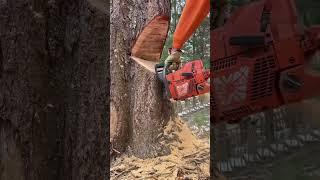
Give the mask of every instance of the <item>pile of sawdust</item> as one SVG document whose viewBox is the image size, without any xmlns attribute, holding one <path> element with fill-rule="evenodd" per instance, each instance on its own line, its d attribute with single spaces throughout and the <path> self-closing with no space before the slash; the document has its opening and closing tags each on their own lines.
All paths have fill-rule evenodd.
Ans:
<svg viewBox="0 0 320 180">
<path fill-rule="evenodd" d="M 111 163 L 111 179 L 131 180 L 132 179 L 155 179 L 159 180 L 192 179 L 209 179 L 210 175 L 209 171 L 210 155 L 209 145 L 207 140 L 201 140 L 196 137 L 182 120 L 178 119 L 169 122 L 163 134 L 164 140 L 160 143 L 165 143 L 171 148 L 171 154 L 165 156 L 148 159 L 140 159 L 133 156 L 124 155 Z"/>
</svg>

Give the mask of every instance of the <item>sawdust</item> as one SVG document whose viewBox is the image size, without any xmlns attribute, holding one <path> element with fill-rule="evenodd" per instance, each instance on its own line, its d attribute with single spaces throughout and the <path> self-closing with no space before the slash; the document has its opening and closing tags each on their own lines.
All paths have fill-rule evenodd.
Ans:
<svg viewBox="0 0 320 180">
<path fill-rule="evenodd" d="M 153 73 L 155 73 L 155 65 L 160 62 L 149 61 L 139 58 L 132 56 L 131 55 L 131 59 L 132 59 L 147 70 Z"/>
<path fill-rule="evenodd" d="M 112 140 L 115 136 L 116 135 L 116 131 L 118 120 L 118 118 L 115 110 L 113 106 L 114 105 L 109 105 L 111 106 L 110 109 L 110 141 L 112 141 Z"/>
<path fill-rule="evenodd" d="M 140 159 L 133 156 L 125 155 L 119 158 L 111 164 L 111 179 L 115 180 L 122 179 L 120 180 L 143 179 L 145 180 L 150 179 L 164 180 L 187 179 L 209 179 L 210 175 L 209 171 L 210 157 L 210 153 L 208 140 L 204 140 L 198 139 L 181 119 L 177 119 L 169 122 L 162 135 L 163 137 L 161 143 L 166 144 L 171 148 L 171 155 L 148 159 Z"/>
</svg>

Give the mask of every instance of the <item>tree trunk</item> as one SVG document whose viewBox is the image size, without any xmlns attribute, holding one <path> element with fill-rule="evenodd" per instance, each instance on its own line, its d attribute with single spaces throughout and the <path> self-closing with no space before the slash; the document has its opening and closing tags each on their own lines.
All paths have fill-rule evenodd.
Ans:
<svg viewBox="0 0 320 180">
<path fill-rule="evenodd" d="M 111 123 L 115 124 L 113 129 L 114 135 L 111 139 L 113 148 L 120 152 L 124 152 L 128 146 L 134 155 L 141 158 L 154 157 L 159 155 L 160 149 L 163 149 L 157 141 L 156 138 L 163 128 L 165 124 L 169 121 L 173 113 L 173 108 L 170 102 L 163 98 L 162 86 L 154 74 L 135 62 L 130 57 L 130 52 L 137 36 L 145 24 L 146 24 L 157 15 L 169 15 L 170 11 L 170 0 L 146 1 L 130 1 L 114 0 L 112 6 L 111 22 L 113 23 L 111 27 L 111 72 L 112 76 L 111 83 L 111 108 L 116 118 L 111 119 Z"/>
<path fill-rule="evenodd" d="M 170 119 L 174 111 L 173 105 L 168 100 L 164 99 L 162 88 L 162 84 L 157 80 L 155 75 L 146 70 L 138 64 L 133 64 L 132 72 L 136 72 L 132 80 L 132 86 L 134 86 L 131 92 L 131 98 L 132 107 L 131 109 L 132 131 L 133 129 L 131 146 L 134 154 L 139 157 L 155 157 L 161 155 L 163 155 L 168 152 L 167 148 L 160 145 L 156 138 L 162 131 L 164 127 Z"/>
<path fill-rule="evenodd" d="M 109 72 L 108 58 L 108 15 L 93 7 L 89 2 L 84 0 L 76 1 L 65 1 L 61 0 L 51 1 L 0 1 L 0 59 L 2 67 L 0 78 L 0 179 L 33 179 L 108 179 L 108 169 L 108 115 Z"/>
</svg>

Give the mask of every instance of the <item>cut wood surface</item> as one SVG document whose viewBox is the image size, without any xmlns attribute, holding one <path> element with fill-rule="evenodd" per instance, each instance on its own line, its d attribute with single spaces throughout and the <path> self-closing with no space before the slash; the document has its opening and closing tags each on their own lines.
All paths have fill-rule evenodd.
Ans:
<svg viewBox="0 0 320 180">
<path fill-rule="evenodd" d="M 155 66 L 157 63 L 158 62 L 150 61 L 146 60 L 132 56 L 131 55 L 131 59 L 132 59 L 147 70 L 153 73 L 155 73 Z"/>
<path fill-rule="evenodd" d="M 169 27 L 169 17 L 167 16 L 157 16 L 147 24 L 139 35 L 132 49 L 131 55 L 136 57 L 150 61 L 154 61 L 158 62 L 162 53 L 164 45 L 167 35 Z"/>
</svg>

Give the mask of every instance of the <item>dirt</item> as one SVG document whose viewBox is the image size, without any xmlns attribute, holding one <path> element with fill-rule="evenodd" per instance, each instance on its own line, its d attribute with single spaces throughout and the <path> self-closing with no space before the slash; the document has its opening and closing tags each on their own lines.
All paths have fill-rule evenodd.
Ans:
<svg viewBox="0 0 320 180">
<path fill-rule="evenodd" d="M 303 119 L 307 120 L 310 125 L 315 128 L 320 128 L 320 123 L 319 119 L 320 117 L 319 113 L 320 103 L 319 99 L 315 99 L 315 98 L 313 99 L 305 100 L 304 102 L 300 104 L 303 114 Z"/>
<path fill-rule="evenodd" d="M 198 139 L 181 119 L 177 119 L 173 121 L 170 121 L 164 131 L 164 133 L 159 135 L 161 138 L 160 142 L 169 146 L 172 152 L 168 155 L 149 159 L 142 159 L 126 154 L 111 163 L 111 179 L 115 180 L 119 179 L 123 180 L 140 179 L 148 180 L 147 179 L 167 180 L 184 179 L 209 179 L 210 152 L 209 147 L 208 140 L 204 139 Z"/>
</svg>

